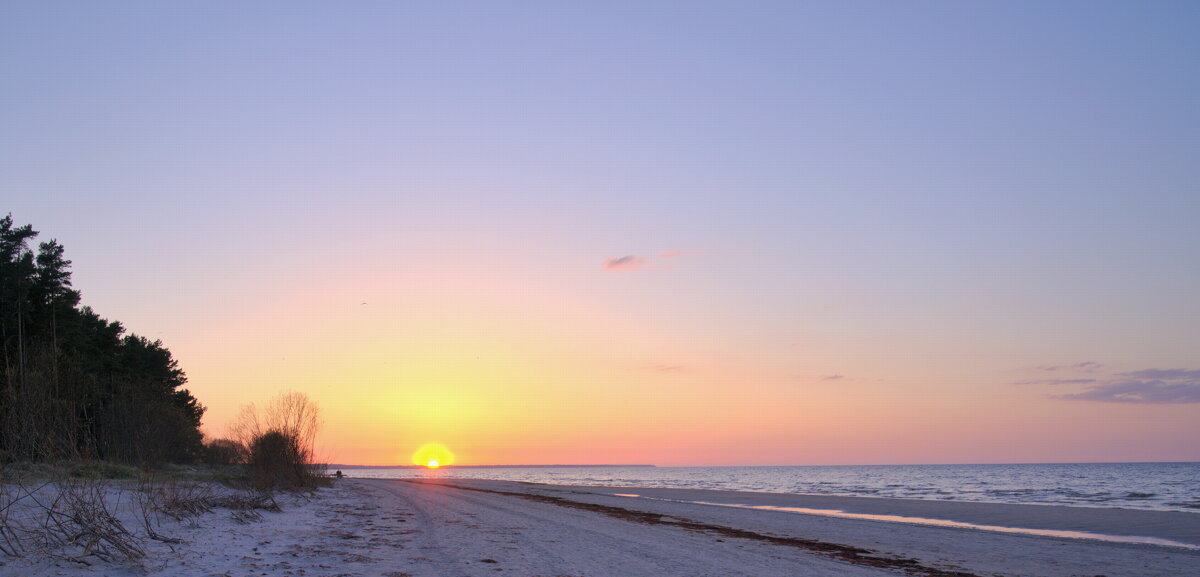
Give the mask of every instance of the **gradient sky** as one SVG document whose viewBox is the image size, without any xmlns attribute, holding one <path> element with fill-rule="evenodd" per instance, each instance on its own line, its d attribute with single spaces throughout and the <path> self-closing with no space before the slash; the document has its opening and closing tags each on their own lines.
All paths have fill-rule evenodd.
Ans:
<svg viewBox="0 0 1200 577">
<path fill-rule="evenodd" d="M 336 463 L 401 464 L 424 442 L 444 442 L 463 464 L 538 463 L 775 464 L 1200 460 L 1200 4 L 1192 2 L 1062 2 L 596 3 L 289 3 L 9 3 L 0 12 L 0 208 L 65 245 L 85 304 L 170 348 L 190 377 L 189 388 L 208 407 L 204 429 L 217 437 L 240 407 L 291 389 L 309 394 L 325 411 L 320 453 Z"/>
</svg>

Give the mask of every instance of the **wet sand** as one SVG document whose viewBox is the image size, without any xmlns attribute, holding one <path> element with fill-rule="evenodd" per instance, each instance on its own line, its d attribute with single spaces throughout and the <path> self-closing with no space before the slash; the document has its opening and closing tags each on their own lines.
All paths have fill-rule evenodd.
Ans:
<svg viewBox="0 0 1200 577">
<path fill-rule="evenodd" d="M 659 499 L 684 502 L 781 509 L 803 509 L 812 514 L 848 513 L 845 517 L 869 518 L 875 516 L 895 517 L 894 521 L 920 523 L 925 519 L 931 524 L 946 521 L 975 525 L 1032 530 L 1090 534 L 1095 537 L 1110 536 L 1136 542 L 1140 537 L 1152 542 L 1173 542 L 1200 548 L 1200 513 L 1107 508 L 985 503 L 885 498 L 782 494 L 713 490 L 612 487 L 576 487 L 571 491 L 624 496 L 630 499 Z M 543 489 L 554 486 L 542 485 Z"/>
</svg>

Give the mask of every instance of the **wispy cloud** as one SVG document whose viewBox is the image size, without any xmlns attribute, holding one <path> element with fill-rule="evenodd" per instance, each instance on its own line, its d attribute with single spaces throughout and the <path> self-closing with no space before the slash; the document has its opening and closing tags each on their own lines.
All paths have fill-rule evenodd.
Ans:
<svg viewBox="0 0 1200 577">
<path fill-rule="evenodd" d="M 703 251 L 693 250 L 667 250 L 651 256 L 646 256 L 633 254 L 605 259 L 602 264 L 602 268 L 607 271 L 661 270 L 672 270 L 674 266 L 671 261 L 677 261 L 682 258 L 700 254 Z"/>
<path fill-rule="evenodd" d="M 604 270 L 613 271 L 629 271 L 641 269 L 647 266 L 646 258 L 636 255 L 631 254 L 620 257 L 604 259 L 603 264 Z"/>
<path fill-rule="evenodd" d="M 1080 384 L 1095 383 L 1098 379 L 1090 378 L 1080 378 L 1076 379 L 1035 379 L 1019 381 L 1012 383 L 1018 385 L 1057 385 Z"/>
<path fill-rule="evenodd" d="M 1176 368 L 1168 369 L 1149 368 L 1135 371 L 1121 372 L 1102 371 L 1104 365 L 1091 361 L 1066 365 L 1045 365 L 1037 367 L 1037 371 L 1055 373 L 1055 378 L 1046 375 L 1014 382 L 1013 385 L 1041 385 L 1074 388 L 1074 392 L 1063 392 L 1049 395 L 1058 400 L 1116 403 L 1171 404 L 1200 403 L 1200 370 Z"/>
<path fill-rule="evenodd" d="M 1191 381 L 1200 382 L 1200 370 L 1178 369 L 1147 369 L 1138 371 L 1119 373 L 1116 376 L 1134 379 L 1162 380 L 1171 381 Z"/>
<path fill-rule="evenodd" d="M 1068 371 L 1091 373 L 1103 367 L 1101 364 L 1090 361 L 1086 361 L 1069 365 L 1045 365 L 1037 367 L 1038 370 L 1049 372 Z"/>
<path fill-rule="evenodd" d="M 1172 404 L 1200 403 L 1200 381 L 1170 383 L 1159 380 L 1143 381 L 1134 380 L 1130 381 L 1108 383 L 1093 387 L 1079 393 L 1060 395 L 1054 395 L 1057 399 L 1121 403 Z"/>
<path fill-rule="evenodd" d="M 658 372 L 679 373 L 686 372 L 686 368 L 680 365 L 658 364 L 649 366 L 650 370 Z"/>
<path fill-rule="evenodd" d="M 1052 395 L 1053 399 L 1118 403 L 1170 404 L 1200 403 L 1200 370 L 1184 369 L 1156 369 L 1152 368 L 1136 371 L 1116 373 L 1105 379 L 1068 379 L 1029 381 L 1022 384 L 1092 384 L 1080 392 Z"/>
<path fill-rule="evenodd" d="M 821 380 L 826 381 L 844 380 L 847 378 L 843 375 L 836 374 L 832 375 L 829 375 L 822 378 Z"/>
</svg>

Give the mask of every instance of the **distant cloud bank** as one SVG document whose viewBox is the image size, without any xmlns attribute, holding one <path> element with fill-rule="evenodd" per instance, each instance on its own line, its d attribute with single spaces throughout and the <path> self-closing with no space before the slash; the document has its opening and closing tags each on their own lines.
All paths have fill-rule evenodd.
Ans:
<svg viewBox="0 0 1200 577">
<path fill-rule="evenodd" d="M 1123 403 L 1143 403 L 1166 404 L 1200 403 L 1200 381 L 1174 383 L 1161 381 L 1135 381 L 1102 384 L 1079 393 L 1054 396 L 1060 399 Z"/>
<path fill-rule="evenodd" d="M 1078 392 L 1051 395 L 1054 399 L 1116 403 L 1175 404 L 1200 403 L 1200 370 L 1190 369 L 1163 369 L 1151 368 L 1135 371 L 1114 373 L 1106 378 L 1031 379 L 1013 383 L 1020 385 L 1091 385 Z M 1097 363 L 1086 362 L 1067 366 L 1049 366 L 1037 367 L 1043 371 L 1072 370 L 1076 372 L 1091 373 L 1103 366 Z"/>
<path fill-rule="evenodd" d="M 1145 370 L 1122 373 L 1118 373 L 1117 376 L 1138 379 L 1169 380 L 1179 380 L 1200 381 L 1200 370 L 1174 369 L 1147 369 Z"/>
</svg>

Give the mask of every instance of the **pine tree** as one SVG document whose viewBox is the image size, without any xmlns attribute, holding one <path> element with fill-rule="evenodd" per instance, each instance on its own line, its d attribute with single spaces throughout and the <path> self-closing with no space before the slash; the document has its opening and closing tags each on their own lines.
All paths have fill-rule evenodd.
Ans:
<svg viewBox="0 0 1200 577">
<path fill-rule="evenodd" d="M 194 461 L 202 455 L 199 427 L 204 408 L 185 387 L 187 377 L 164 344 L 127 333 L 121 323 L 103 319 L 88 307 L 79 307 L 81 295 L 73 286 L 64 247 L 54 239 L 40 244 L 36 254 L 28 247 L 38 233 L 29 225 L 16 227 L 10 214 L 0 220 L 0 339 L 5 363 L 0 378 L 0 460 L 33 459 L 86 456 L 126 462 Z"/>
</svg>

